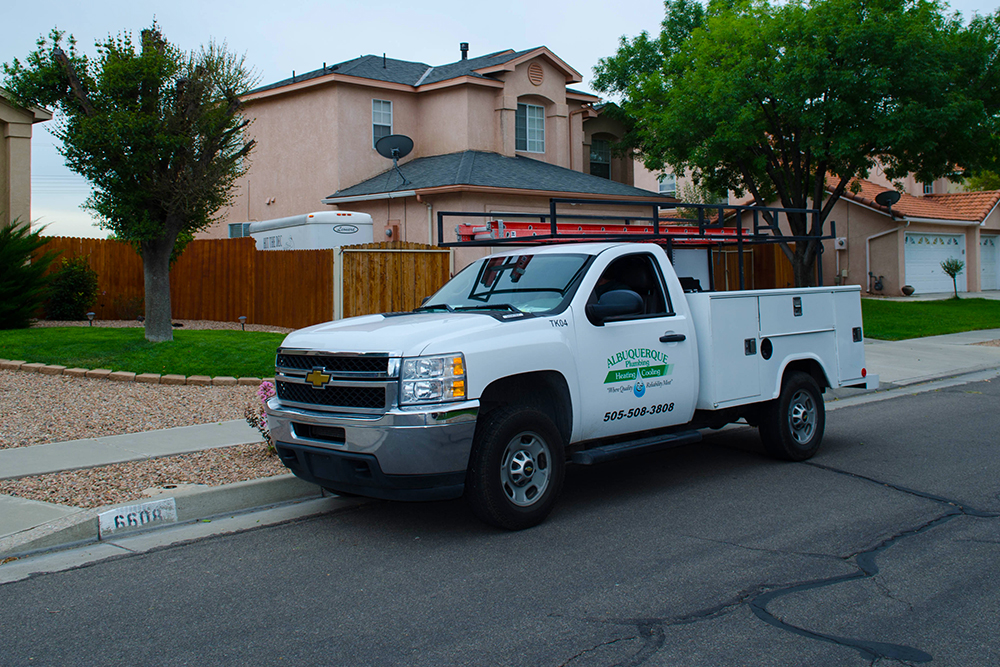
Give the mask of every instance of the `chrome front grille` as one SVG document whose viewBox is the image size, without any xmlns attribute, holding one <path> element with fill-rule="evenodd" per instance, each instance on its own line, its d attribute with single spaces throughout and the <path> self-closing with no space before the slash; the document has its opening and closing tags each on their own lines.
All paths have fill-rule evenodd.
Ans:
<svg viewBox="0 0 1000 667">
<path fill-rule="evenodd" d="M 282 404 L 316 410 L 374 414 L 383 414 L 396 402 L 399 358 L 383 354 L 356 354 L 287 349 L 278 349 L 276 364 L 276 394 Z"/>
<path fill-rule="evenodd" d="M 277 385 L 276 389 L 278 398 L 284 402 L 316 405 L 331 407 L 377 409 L 383 409 L 386 405 L 386 390 L 384 386 L 366 387 L 340 386 L 330 386 L 320 389 L 315 388 L 309 384 L 300 384 L 276 379 Z"/>
</svg>

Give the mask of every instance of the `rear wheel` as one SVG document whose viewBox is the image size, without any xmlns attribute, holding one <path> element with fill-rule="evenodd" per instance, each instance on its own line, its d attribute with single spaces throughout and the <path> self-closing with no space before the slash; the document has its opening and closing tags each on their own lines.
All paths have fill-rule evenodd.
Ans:
<svg viewBox="0 0 1000 667">
<path fill-rule="evenodd" d="M 561 435 L 550 418 L 544 413 L 531 408 L 510 406 L 497 409 L 489 414 L 478 424 L 466 480 L 466 497 L 475 514 L 482 520 L 493 525 L 511 530 L 521 530 L 541 523 L 552 509 L 562 486 L 565 467 L 565 456 Z"/>
<path fill-rule="evenodd" d="M 771 457 L 793 461 L 801 461 L 811 458 L 816 452 L 821 444 L 825 426 L 825 409 L 820 388 L 812 376 L 801 372 L 793 372 L 785 379 L 779 397 L 763 408 L 758 429 L 765 450 Z"/>
</svg>

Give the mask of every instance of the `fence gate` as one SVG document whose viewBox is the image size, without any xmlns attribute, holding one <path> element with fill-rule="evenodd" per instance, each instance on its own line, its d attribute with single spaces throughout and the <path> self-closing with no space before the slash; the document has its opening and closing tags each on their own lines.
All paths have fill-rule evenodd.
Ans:
<svg viewBox="0 0 1000 667">
<path fill-rule="evenodd" d="M 432 295 L 447 282 L 451 274 L 451 255 L 449 250 L 423 244 L 407 242 L 384 242 L 337 248 L 334 255 L 335 271 L 335 288 L 334 307 L 336 319 L 374 313 L 409 311 L 419 306 L 423 298 Z"/>
</svg>

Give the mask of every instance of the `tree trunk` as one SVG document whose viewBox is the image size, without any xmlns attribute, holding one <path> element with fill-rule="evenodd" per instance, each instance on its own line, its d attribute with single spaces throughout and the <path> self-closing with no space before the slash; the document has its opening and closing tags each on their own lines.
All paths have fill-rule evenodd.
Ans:
<svg viewBox="0 0 1000 667">
<path fill-rule="evenodd" d="M 794 278 L 796 287 L 810 287 L 816 285 L 816 272 L 815 274 L 816 251 L 813 247 L 815 244 L 809 241 L 798 241 L 793 254 L 792 265 Z"/>
<path fill-rule="evenodd" d="M 173 334 L 169 276 L 170 258 L 176 235 L 168 237 L 162 237 L 153 241 L 141 242 L 143 262 L 145 298 L 145 338 L 151 342 L 165 342 L 173 340 Z"/>
</svg>

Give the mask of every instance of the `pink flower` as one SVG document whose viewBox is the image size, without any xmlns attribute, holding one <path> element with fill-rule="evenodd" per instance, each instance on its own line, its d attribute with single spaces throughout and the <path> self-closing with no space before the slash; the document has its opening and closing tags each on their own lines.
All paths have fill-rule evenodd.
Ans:
<svg viewBox="0 0 1000 667">
<path fill-rule="evenodd" d="M 262 404 L 265 404 L 269 398 L 275 396 L 275 387 L 270 381 L 263 381 L 258 388 L 257 394 Z"/>
</svg>

